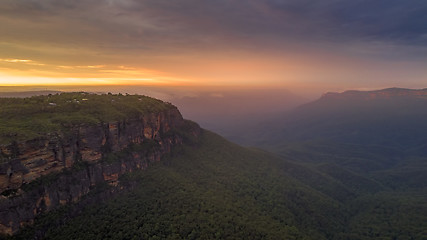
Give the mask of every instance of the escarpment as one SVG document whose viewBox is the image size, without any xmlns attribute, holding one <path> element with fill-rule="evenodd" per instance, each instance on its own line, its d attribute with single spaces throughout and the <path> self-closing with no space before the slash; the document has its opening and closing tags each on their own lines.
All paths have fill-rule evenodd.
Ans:
<svg viewBox="0 0 427 240">
<path fill-rule="evenodd" d="M 32 223 L 39 214 L 49 211 L 70 203 L 76 203 L 98 186 L 108 184 L 112 186 L 120 186 L 120 176 L 126 173 L 145 168 L 152 162 L 160 161 L 163 156 L 171 151 L 173 147 L 183 144 L 186 138 L 197 138 L 200 132 L 199 127 L 183 119 L 176 107 L 168 107 L 158 111 L 142 112 L 133 113 L 121 120 L 92 123 L 66 124 L 67 128 L 47 132 L 34 138 L 0 145 L 0 149 L 3 161 L 0 165 L 0 192 L 2 193 L 0 201 L 0 232 L 4 234 L 13 234 L 21 227 Z"/>
</svg>

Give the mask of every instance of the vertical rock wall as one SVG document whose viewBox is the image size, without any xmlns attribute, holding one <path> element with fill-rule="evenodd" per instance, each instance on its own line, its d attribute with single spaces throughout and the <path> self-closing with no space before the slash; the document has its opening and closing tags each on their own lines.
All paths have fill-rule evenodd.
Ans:
<svg viewBox="0 0 427 240">
<path fill-rule="evenodd" d="M 41 138 L 34 139 L 24 142 L 11 144 L 6 146 L 0 146 L 1 154 L 8 157 L 8 161 L 0 165 L 0 191 L 2 195 L 0 201 L 0 233 L 12 234 L 18 230 L 21 226 L 32 223 L 35 217 L 41 213 L 54 209 L 62 205 L 79 201 L 83 196 L 87 194 L 98 184 L 106 182 L 111 185 L 117 185 L 119 177 L 124 173 L 146 168 L 150 162 L 159 161 L 163 155 L 171 151 L 173 146 L 182 144 L 184 138 L 173 131 L 184 126 L 185 122 L 177 109 L 173 109 L 164 112 L 142 115 L 138 118 L 87 126 L 74 126 L 66 132 L 51 133 Z M 122 159 L 113 162 L 103 161 L 106 155 L 122 151 L 135 144 L 144 144 L 148 142 L 156 146 L 148 148 L 146 152 L 133 152 Z M 54 176 L 54 180 L 49 182 L 49 177 L 39 184 L 33 184 L 46 176 Z M 188 133 L 197 136 L 201 129 L 195 128 Z M 26 188 L 34 185 L 30 190 Z"/>
</svg>

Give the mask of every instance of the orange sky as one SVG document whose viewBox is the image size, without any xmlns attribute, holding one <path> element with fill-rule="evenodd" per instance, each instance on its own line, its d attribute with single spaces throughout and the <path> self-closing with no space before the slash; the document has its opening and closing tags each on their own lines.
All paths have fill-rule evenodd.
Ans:
<svg viewBox="0 0 427 240">
<path fill-rule="evenodd" d="M 390 18 L 397 19 L 401 16 L 412 17 L 412 5 L 403 3 L 399 6 L 366 6 L 342 2 L 307 4 L 290 0 L 279 3 L 273 0 L 220 2 L 214 3 L 185 0 L 177 4 L 148 0 L 105 1 L 97 0 L 88 2 L 80 1 L 65 3 L 49 0 L 39 2 L 26 0 L 21 1 L 5 0 L 0 7 L 0 86 L 55 85 L 140 85 L 206 87 L 211 86 L 281 88 L 304 92 L 321 93 L 325 91 L 340 91 L 348 89 L 369 89 L 393 87 L 423 88 L 427 82 L 426 47 L 423 43 L 424 29 L 415 19 L 406 26 L 394 25 Z M 367 25 L 359 20 L 360 16 L 360 11 L 375 21 Z M 383 9 L 391 8 L 389 12 L 378 14 L 376 7 Z M 345 18 L 338 15 L 343 9 L 347 9 Z"/>
<path fill-rule="evenodd" d="M 399 85 L 403 79 L 421 80 L 427 75 L 420 64 L 400 62 L 372 62 L 366 60 L 313 51 L 306 53 L 301 52 L 295 53 L 274 53 L 240 52 L 223 56 L 219 53 L 210 52 L 183 57 L 177 56 L 156 57 L 146 65 L 143 58 L 138 62 L 138 58 L 122 60 L 122 56 L 115 61 L 106 61 L 102 59 L 91 61 L 91 65 L 81 65 L 77 62 L 68 62 L 56 64 L 51 61 L 35 60 L 28 58 L 0 58 L 0 86 L 49 85 L 147 85 L 168 86 L 197 86 L 201 87 L 214 86 L 228 86 L 284 88 L 302 92 L 306 91 L 319 93 L 327 91 L 341 91 L 350 88 L 379 88 Z M 372 82 L 372 78 L 389 80 Z M 424 87 L 414 81 L 413 87 Z M 205 59 L 204 54 L 211 56 Z"/>
</svg>

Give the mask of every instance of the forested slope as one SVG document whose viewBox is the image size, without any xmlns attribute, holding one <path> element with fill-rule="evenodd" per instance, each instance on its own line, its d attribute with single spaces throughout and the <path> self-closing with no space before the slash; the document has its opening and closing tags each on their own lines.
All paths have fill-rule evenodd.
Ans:
<svg viewBox="0 0 427 240">
<path fill-rule="evenodd" d="M 244 148 L 231 143 L 212 133 L 204 131 L 198 144 L 176 149 L 172 155 L 144 171 L 131 173 L 122 179 L 123 184 L 136 184 L 135 188 L 101 204 L 87 206 L 79 216 L 66 221 L 64 225 L 53 227 L 52 220 L 64 215 L 67 211 L 51 213 L 37 220 L 33 228 L 25 229 L 16 239 L 34 235 L 34 230 L 47 229 L 46 239 L 293 239 L 377 239 L 381 236 L 385 239 L 423 239 L 427 227 L 427 218 L 422 213 L 427 209 L 427 205 L 422 199 L 426 196 L 419 192 L 418 198 L 399 198 L 389 194 L 386 189 L 378 187 L 370 192 L 356 189 L 311 168 L 282 159 L 260 150 Z M 417 221 L 416 225 L 411 221 Z"/>
</svg>

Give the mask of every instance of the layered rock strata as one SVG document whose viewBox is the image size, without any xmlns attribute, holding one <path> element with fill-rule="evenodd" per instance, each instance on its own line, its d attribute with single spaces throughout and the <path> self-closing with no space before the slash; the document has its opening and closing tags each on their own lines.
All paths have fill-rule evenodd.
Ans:
<svg viewBox="0 0 427 240">
<path fill-rule="evenodd" d="M 120 176 L 128 172 L 145 168 L 152 162 L 158 161 L 174 147 L 183 143 L 183 136 L 177 133 L 186 126 L 186 122 L 177 109 L 169 109 L 169 110 L 157 113 L 144 114 L 136 118 L 93 125 L 86 125 L 72 126 L 66 131 L 50 133 L 43 137 L 22 142 L 0 146 L 1 154 L 9 159 L 0 165 L 0 191 L 2 195 L 0 201 L 0 233 L 13 234 L 22 226 L 32 223 L 37 215 L 66 204 L 77 202 L 98 185 L 106 183 L 114 186 L 118 185 Z M 185 128 L 186 133 L 197 137 L 200 131 L 199 127 Z M 139 146 L 138 150 L 132 150 L 134 146 Z M 124 151 L 128 154 L 116 154 Z M 113 154 L 114 159 L 110 160 Z"/>
</svg>

